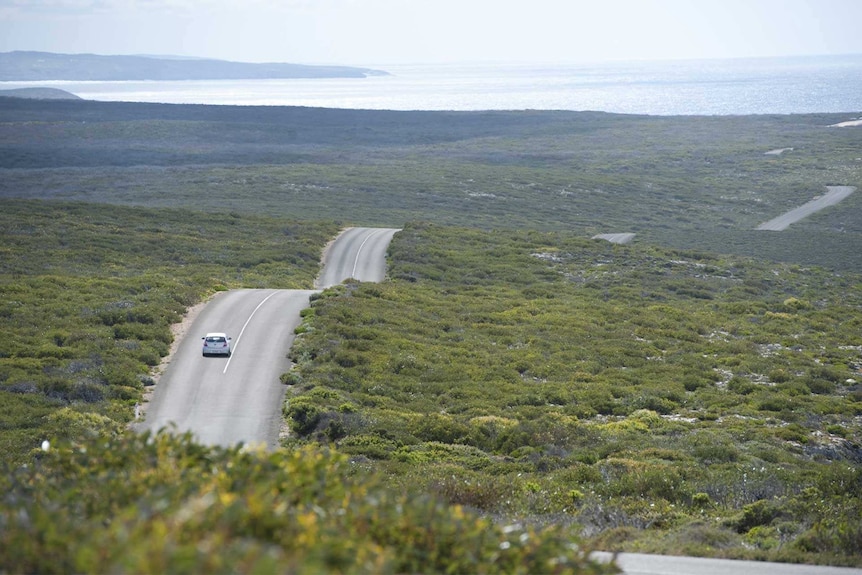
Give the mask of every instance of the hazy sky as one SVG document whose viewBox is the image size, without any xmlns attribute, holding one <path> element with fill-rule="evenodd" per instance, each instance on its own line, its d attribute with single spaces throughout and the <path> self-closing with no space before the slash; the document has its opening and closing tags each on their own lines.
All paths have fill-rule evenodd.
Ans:
<svg viewBox="0 0 862 575">
<path fill-rule="evenodd" d="M 0 51 L 33 50 L 69 53 L 185 55 L 254 62 L 326 63 L 365 66 L 405 63 L 482 62 L 538 63 L 646 59 L 711 58 L 789 55 L 862 53 L 862 0 L 0 0 Z"/>
</svg>

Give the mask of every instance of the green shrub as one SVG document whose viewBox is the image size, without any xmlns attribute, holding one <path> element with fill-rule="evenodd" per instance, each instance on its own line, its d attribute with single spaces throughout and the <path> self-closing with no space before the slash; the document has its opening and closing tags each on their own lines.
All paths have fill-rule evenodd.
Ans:
<svg viewBox="0 0 862 575">
<path fill-rule="evenodd" d="M 442 465 L 433 476 L 426 478 L 425 483 L 429 491 L 451 504 L 464 506 L 485 511 L 496 511 L 507 498 L 512 496 L 513 487 L 510 482 L 500 478 L 489 478 L 474 472 L 467 471 L 450 465 Z"/>
<path fill-rule="evenodd" d="M 739 537 L 730 530 L 700 520 L 696 520 L 678 528 L 671 530 L 663 542 L 659 543 L 657 547 L 665 549 L 665 553 L 671 550 L 677 553 L 693 556 L 709 556 L 715 554 L 717 550 L 727 550 L 739 545 Z"/>
<path fill-rule="evenodd" d="M 303 380 L 301 375 L 295 370 L 292 370 L 281 374 L 280 379 L 281 383 L 286 385 L 293 386 L 297 386 L 302 384 Z"/>
<path fill-rule="evenodd" d="M 374 459 L 385 460 L 389 459 L 399 446 L 396 442 L 381 437 L 376 435 L 361 435 L 357 434 L 348 436 L 339 441 L 337 445 L 339 450 L 349 455 L 360 455 Z"/>
<path fill-rule="evenodd" d="M 780 502 L 772 500 L 760 500 L 743 507 L 741 517 L 735 521 L 735 528 L 738 533 L 745 533 L 756 527 L 770 525 L 781 513 L 781 506 Z"/>
<path fill-rule="evenodd" d="M 819 521 L 810 529 L 798 537 L 793 543 L 794 547 L 806 553 L 819 553 L 827 556 L 832 555 L 855 557 L 859 551 L 859 542 L 862 538 L 862 530 L 857 517 L 846 517 L 844 518 Z"/>
<path fill-rule="evenodd" d="M 693 495 L 691 500 L 691 504 L 693 507 L 703 509 L 711 507 L 713 503 L 710 497 L 707 493 L 702 492 L 698 492 Z"/>
<path fill-rule="evenodd" d="M 782 543 L 782 533 L 779 528 L 770 526 L 755 526 L 746 532 L 744 536 L 744 540 L 746 544 L 754 548 L 764 550 L 771 550 L 780 547 Z"/>
<path fill-rule="evenodd" d="M 775 383 L 784 383 L 790 381 L 791 376 L 785 369 L 781 368 L 777 368 L 770 371 L 768 375 L 769 379 Z"/>
<path fill-rule="evenodd" d="M 776 437 L 786 441 L 792 441 L 800 443 L 808 443 L 808 430 L 797 424 L 791 424 L 777 429 L 775 431 Z"/>
<path fill-rule="evenodd" d="M 465 443 L 472 434 L 471 428 L 451 417 L 437 414 L 426 414 L 416 420 L 415 424 L 411 426 L 411 434 L 422 441 L 431 442 L 437 442 L 450 444 L 459 443 Z"/>
<path fill-rule="evenodd" d="M 818 378 L 810 376 L 804 380 L 805 386 L 809 389 L 811 393 L 822 395 L 828 395 L 834 393 L 836 388 L 835 382 L 828 379 Z"/>
<path fill-rule="evenodd" d="M 755 391 L 757 388 L 756 384 L 742 377 L 734 377 L 728 382 L 727 386 L 728 390 L 738 394 L 747 395 Z"/>
<path fill-rule="evenodd" d="M 301 397 L 297 397 L 288 401 L 285 415 L 290 423 L 291 429 L 301 436 L 309 435 L 317 428 L 322 416 L 322 412 L 320 408 L 314 405 L 310 399 Z"/>
</svg>

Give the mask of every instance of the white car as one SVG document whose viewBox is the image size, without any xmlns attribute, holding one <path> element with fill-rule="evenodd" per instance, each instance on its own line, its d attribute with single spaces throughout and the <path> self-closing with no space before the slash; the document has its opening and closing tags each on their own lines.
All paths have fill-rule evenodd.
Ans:
<svg viewBox="0 0 862 575">
<path fill-rule="evenodd" d="M 230 344 L 231 338 L 224 333 L 208 333 L 203 339 L 202 355 L 206 357 L 210 355 L 222 355 L 231 356 L 231 346 Z"/>
</svg>

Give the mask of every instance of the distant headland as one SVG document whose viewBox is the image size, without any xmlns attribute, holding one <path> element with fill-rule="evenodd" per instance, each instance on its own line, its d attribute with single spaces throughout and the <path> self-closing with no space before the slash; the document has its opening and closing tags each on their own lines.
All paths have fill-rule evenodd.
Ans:
<svg viewBox="0 0 862 575">
<path fill-rule="evenodd" d="M 79 96 L 62 89 L 42 87 L 35 87 L 31 88 L 20 88 L 4 90 L 0 90 L 0 97 L 6 97 L 25 98 L 43 100 L 82 100 Z"/>
<path fill-rule="evenodd" d="M 0 52 L 0 81 L 40 81 L 59 80 L 82 81 L 130 81 L 153 80 L 157 81 L 192 80 L 286 79 L 291 78 L 361 78 L 372 76 L 389 75 L 385 71 L 354 67 L 292 64 L 288 63 L 247 63 L 208 59 L 197 59 L 162 56 L 139 56 L 76 54 L 64 54 L 30 51 Z"/>
</svg>

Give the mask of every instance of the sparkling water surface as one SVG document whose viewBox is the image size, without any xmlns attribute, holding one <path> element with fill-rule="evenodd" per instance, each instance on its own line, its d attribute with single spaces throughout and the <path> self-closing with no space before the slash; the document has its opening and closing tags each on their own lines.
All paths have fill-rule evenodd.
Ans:
<svg viewBox="0 0 862 575">
<path fill-rule="evenodd" d="M 862 55 L 846 56 L 561 65 L 451 65 L 379 66 L 391 75 L 362 78 L 324 79 L 84 82 L 64 81 L 40 82 L 0 82 L 0 89 L 39 86 L 62 88 L 88 100 L 201 104 L 303 106 L 356 109 L 421 110 L 589 110 L 635 114 L 666 115 L 739 115 L 841 112 L 862 114 Z"/>
</svg>

